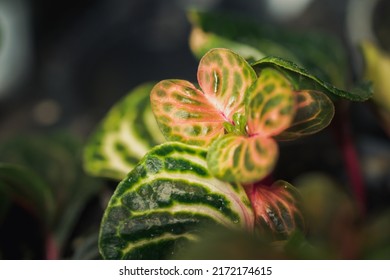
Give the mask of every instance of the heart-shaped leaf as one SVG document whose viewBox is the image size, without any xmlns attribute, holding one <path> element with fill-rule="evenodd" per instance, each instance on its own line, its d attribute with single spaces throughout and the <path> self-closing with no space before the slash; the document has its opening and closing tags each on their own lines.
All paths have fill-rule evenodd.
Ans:
<svg viewBox="0 0 390 280">
<path fill-rule="evenodd" d="M 321 92 L 309 90 L 305 91 L 299 91 L 295 92 L 296 96 L 296 111 L 294 119 L 288 129 L 287 129 L 274 137 L 278 140 L 293 140 L 298 138 L 316 133 L 328 126 L 333 118 L 335 111 L 333 103 L 326 95 Z"/>
<path fill-rule="evenodd" d="M 259 73 L 265 68 L 269 68 L 269 67 L 277 69 L 279 71 L 283 72 L 293 85 L 295 90 L 317 90 L 322 92 L 326 94 L 330 97 L 335 99 L 342 98 L 353 101 L 364 101 L 368 99 L 372 96 L 372 92 L 368 91 L 347 91 L 339 89 L 327 82 L 323 81 L 317 77 L 309 73 L 304 69 L 292 62 L 278 57 L 266 57 L 252 64 L 252 65 L 256 72 Z"/>
<path fill-rule="evenodd" d="M 90 174 L 96 176 L 106 177 L 118 180 L 123 179 L 126 175 L 137 163 L 148 150 L 154 146 L 161 143 L 165 140 L 160 131 L 151 110 L 149 98 L 150 92 L 154 84 L 148 83 L 139 86 L 132 91 L 116 104 L 112 107 L 90 138 L 85 148 L 84 155 L 84 168 Z"/>
<path fill-rule="evenodd" d="M 277 160 L 278 154 L 278 150 L 277 143 L 271 138 L 259 136 L 246 137 L 232 134 L 228 134 L 214 141 L 210 147 L 207 157 L 208 166 L 211 173 L 216 177 L 228 182 L 240 182 L 245 183 L 254 182 L 260 180 L 270 173 L 273 169 Z"/>
<path fill-rule="evenodd" d="M 228 49 L 220 49 L 216 48 L 209 51 L 200 61 L 197 75 L 199 84 L 206 96 L 228 120 L 232 120 L 233 114 L 237 113 L 241 114 L 244 113 L 245 107 L 244 101 L 246 97 L 246 93 L 250 86 L 254 83 L 257 78 L 256 74 L 250 65 L 242 57 Z"/>
<path fill-rule="evenodd" d="M 248 192 L 255 214 L 255 222 L 257 226 L 256 228 L 261 231 L 270 231 L 278 238 L 286 238 L 291 233 L 297 229 L 304 229 L 304 221 L 300 206 L 301 199 L 298 190 L 288 183 L 280 180 L 270 186 L 266 186 L 258 184 L 246 187 L 251 189 Z"/>
<path fill-rule="evenodd" d="M 189 144 L 200 146 L 207 146 L 213 140 L 224 132 L 224 128 L 223 123 L 227 120 L 220 110 L 218 110 L 200 90 L 196 89 L 194 85 L 186 81 L 180 80 L 165 80 L 158 83 L 153 89 L 151 93 L 151 99 L 152 109 L 162 132 L 169 141 L 178 141 Z"/>
<path fill-rule="evenodd" d="M 243 58 L 231 51 L 226 49 L 214 49 L 210 51 L 201 59 L 198 70 L 198 80 L 201 90 L 197 89 L 194 85 L 186 81 L 180 80 L 165 80 L 158 83 L 153 89 L 151 93 L 151 99 L 152 109 L 162 132 L 169 141 L 179 141 L 190 144 L 207 147 L 212 141 L 224 133 L 224 123 L 227 122 L 233 123 L 233 114 L 243 114 L 245 109 L 244 101 L 248 89 L 257 78 L 255 73 L 251 67 Z"/>
<path fill-rule="evenodd" d="M 246 112 L 247 116 L 248 133 L 250 136 L 255 135 L 260 135 L 264 137 L 270 137 L 278 134 L 289 126 L 294 116 L 295 104 L 295 100 L 291 86 L 287 79 L 280 73 L 272 69 L 264 69 L 260 74 L 260 76 L 252 86 L 248 95 Z"/>
<path fill-rule="evenodd" d="M 246 182 L 244 183 L 259 181 L 271 172 L 275 165 L 278 154 L 278 148 L 276 143 L 271 137 L 278 134 L 289 126 L 294 116 L 295 102 L 292 89 L 288 81 L 284 76 L 273 69 L 264 69 L 260 76 L 250 88 L 248 92 L 248 96 L 246 100 L 246 119 L 245 121 L 246 129 L 245 133 L 235 133 L 226 135 L 214 141 L 209 150 L 208 157 L 208 165 L 212 174 L 218 178 L 231 182 Z M 235 127 L 239 126 L 235 121 Z M 227 129 L 228 132 L 233 129 Z"/>
<path fill-rule="evenodd" d="M 253 230 L 254 216 L 247 196 L 242 186 L 238 184 L 231 184 L 218 180 L 210 175 L 207 168 L 206 159 L 207 151 L 202 148 L 175 142 L 169 142 L 153 148 L 118 186 L 107 207 L 102 222 L 99 241 L 100 251 L 105 259 L 149 259 L 170 258 L 174 257 L 176 249 L 189 241 L 197 240 L 205 227 L 218 225 L 223 227 L 241 229 Z"/>
</svg>

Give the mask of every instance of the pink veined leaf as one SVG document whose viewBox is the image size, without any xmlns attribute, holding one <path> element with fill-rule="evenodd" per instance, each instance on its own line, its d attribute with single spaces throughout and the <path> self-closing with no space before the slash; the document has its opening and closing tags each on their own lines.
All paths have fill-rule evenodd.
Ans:
<svg viewBox="0 0 390 280">
<path fill-rule="evenodd" d="M 296 99 L 296 114 L 289 128 L 285 130 L 280 134 L 275 137 L 278 140 L 293 140 L 308 135 L 316 133 L 320 131 L 329 125 L 333 118 L 335 111 L 333 103 L 327 95 L 321 92 L 312 90 L 295 91 Z"/>
<path fill-rule="evenodd" d="M 242 57 L 228 49 L 216 48 L 218 49 L 213 49 L 204 55 L 199 64 L 198 73 L 198 81 L 201 88 L 207 97 L 219 111 L 223 112 L 224 116 L 231 121 L 235 113 L 243 114 L 245 110 L 245 105 L 244 101 L 246 97 L 246 93 L 250 86 L 254 83 L 257 78 L 256 74 L 252 67 Z"/>
<path fill-rule="evenodd" d="M 241 182 L 246 183 L 258 181 L 270 173 L 274 168 L 278 155 L 278 148 L 274 139 L 260 136 L 256 136 L 250 137 L 232 134 L 228 134 L 214 141 L 208 150 L 207 161 L 210 172 L 216 177 L 229 182 Z"/>
<path fill-rule="evenodd" d="M 192 84 L 183 80 L 163 80 L 153 87 L 151 94 L 151 105 L 158 124 L 162 132 L 166 138 L 171 141 L 178 141 L 199 146 L 207 146 L 216 138 L 224 133 L 224 128 L 223 124 L 227 119 L 223 115 L 206 97 L 203 93 Z"/>
<path fill-rule="evenodd" d="M 227 122 L 233 124 L 233 115 L 236 113 L 244 114 L 246 93 L 248 89 L 257 78 L 256 74 L 249 64 L 241 57 L 235 53 L 227 49 L 214 49 L 210 51 L 201 59 L 198 70 L 198 80 L 203 92 L 187 81 L 181 80 L 166 80 L 162 81 L 155 86 L 151 93 L 151 99 L 152 109 L 160 128 L 167 140 L 174 141 L 179 141 L 189 144 L 207 147 L 213 140 L 224 134 L 224 123 Z"/>
<path fill-rule="evenodd" d="M 246 111 L 248 130 L 248 135 L 261 135 L 264 137 L 269 137 L 277 135 L 290 126 L 294 116 L 295 110 L 295 102 L 294 93 L 290 84 L 284 76 L 275 70 L 270 68 L 267 68 L 261 71 L 260 76 L 252 86 L 249 91 L 248 95 Z"/>
<path fill-rule="evenodd" d="M 301 210 L 300 199 L 300 195 L 297 189 L 287 182 L 280 180 L 269 186 L 258 184 L 247 185 L 246 187 L 248 195 L 251 201 L 255 214 L 255 223 L 258 230 L 263 232 L 266 231 L 270 231 L 274 233 L 276 237 L 284 238 L 297 229 L 304 229 L 304 219 Z"/>
</svg>

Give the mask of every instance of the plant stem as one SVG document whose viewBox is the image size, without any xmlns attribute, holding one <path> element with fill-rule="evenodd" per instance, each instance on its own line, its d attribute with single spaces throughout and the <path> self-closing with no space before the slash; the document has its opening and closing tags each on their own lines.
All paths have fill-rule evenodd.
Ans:
<svg viewBox="0 0 390 280">
<path fill-rule="evenodd" d="M 59 259 L 59 249 L 56 243 L 56 241 L 52 233 L 51 232 L 47 232 L 45 242 L 45 255 L 47 260 L 55 260 Z"/>
<path fill-rule="evenodd" d="M 363 177 L 355 144 L 353 140 L 352 135 L 350 124 L 349 111 L 349 104 L 345 103 L 341 103 L 336 111 L 334 126 L 335 130 L 335 137 L 338 144 L 341 150 L 348 177 L 350 182 L 351 188 L 356 200 L 361 215 L 364 217 L 366 213 L 367 207 L 366 194 Z"/>
</svg>

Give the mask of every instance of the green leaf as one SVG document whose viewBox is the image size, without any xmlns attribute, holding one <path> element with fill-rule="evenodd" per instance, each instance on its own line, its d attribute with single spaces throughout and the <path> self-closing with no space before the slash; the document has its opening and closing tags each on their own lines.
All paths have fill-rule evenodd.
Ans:
<svg viewBox="0 0 390 280">
<path fill-rule="evenodd" d="M 274 68 L 283 73 L 289 79 L 293 86 L 295 90 L 317 90 L 322 92 L 326 94 L 330 97 L 335 99 L 342 98 L 352 101 L 365 101 L 372 96 L 372 92 L 368 91 L 354 91 L 356 90 L 348 91 L 342 90 L 337 88 L 331 84 L 327 82 L 323 81 L 317 77 L 309 73 L 304 69 L 292 62 L 278 57 L 266 57 L 252 64 L 253 67 L 258 74 L 259 75 L 262 70 L 269 67 Z"/>
<path fill-rule="evenodd" d="M 328 126 L 333 118 L 335 111 L 333 103 L 326 95 L 317 91 L 308 90 L 295 92 L 297 102 L 296 109 L 296 113 L 293 121 L 289 128 L 274 137 L 278 140 L 293 140 L 298 138 L 316 133 Z"/>
<path fill-rule="evenodd" d="M 232 49 L 246 59 L 251 62 L 258 60 L 266 56 L 276 56 L 293 61 L 306 68 L 312 73 L 324 80 L 332 83 L 338 86 L 342 86 L 345 84 L 347 69 L 347 61 L 344 49 L 340 42 L 334 37 L 317 31 L 309 32 L 306 30 L 302 32 L 274 25 L 269 25 L 259 22 L 251 21 L 246 18 L 228 14 L 211 12 L 189 11 L 188 16 L 193 28 L 190 37 L 190 47 L 193 53 L 199 58 L 203 56 L 209 49 L 222 47 Z"/>
<path fill-rule="evenodd" d="M 310 228 L 310 234 L 308 237 L 314 241 L 333 242 L 337 242 L 338 245 L 352 236 L 347 236 L 352 232 L 356 233 L 356 223 L 358 220 L 358 209 L 348 194 L 344 192 L 343 187 L 337 184 L 332 178 L 320 173 L 307 173 L 298 177 L 295 181 L 295 185 L 300 191 L 305 211 L 305 217 Z M 343 249 L 341 247 L 337 249 Z"/>
<path fill-rule="evenodd" d="M 246 102 L 246 134 L 235 133 L 227 135 L 215 140 L 210 147 L 207 159 L 209 168 L 211 173 L 218 178 L 231 182 L 243 182 L 247 183 L 252 182 L 259 181 L 271 172 L 275 165 L 278 154 L 278 148 L 276 143 L 271 137 L 278 134 L 289 126 L 294 116 L 295 102 L 292 89 L 288 81 L 284 76 L 273 69 L 265 69 L 248 91 Z M 244 120 L 240 121 L 238 115 L 234 115 L 238 126 L 243 125 Z M 227 131 L 231 132 L 232 128 L 226 125 Z"/>
<path fill-rule="evenodd" d="M 87 172 L 94 176 L 100 176 L 120 180 L 131 170 L 149 149 L 158 144 L 164 142 L 164 138 L 160 132 L 151 110 L 149 98 L 150 92 L 154 84 L 152 83 L 147 83 L 137 87 L 112 107 L 90 138 L 85 148 L 84 155 L 84 167 Z"/>
<path fill-rule="evenodd" d="M 287 79 L 281 74 L 273 69 L 265 69 L 261 72 L 259 77 L 249 90 L 246 113 L 247 113 L 247 118 L 248 132 L 249 136 L 260 135 L 263 137 L 270 137 L 278 134 L 289 126 L 294 116 L 295 110 L 295 102 L 291 86 Z"/>
<path fill-rule="evenodd" d="M 118 186 L 108 205 L 102 221 L 99 242 L 100 252 L 105 259 L 149 259 L 172 258 L 177 250 L 188 242 L 198 240 L 204 231 L 210 226 L 218 226 L 230 228 L 253 230 L 253 215 L 249 201 L 242 186 L 238 184 L 231 184 L 216 179 L 209 174 L 206 163 L 206 150 L 202 148 L 174 142 L 169 142 L 153 148 Z"/>
<path fill-rule="evenodd" d="M 16 165 L 4 163 L 0 163 L 0 194 L 7 196 L 12 200 L 15 201 L 25 208 L 30 211 L 39 219 L 43 221 L 47 228 L 50 226 L 53 221 L 54 215 L 54 200 L 52 192 L 48 186 L 34 173 L 27 169 Z"/>
<path fill-rule="evenodd" d="M 210 101 L 214 103 L 218 110 L 221 111 L 228 120 L 232 120 L 235 113 L 243 114 L 245 109 L 244 101 L 246 97 L 246 93 L 248 89 L 254 82 L 257 78 L 256 74 L 250 65 L 239 55 L 227 49 L 212 49 L 201 60 L 199 66 L 197 75 L 199 84 L 205 94 Z"/>
<path fill-rule="evenodd" d="M 224 49 L 214 49 L 210 51 L 201 59 L 198 70 L 198 80 L 202 91 L 198 89 L 192 84 L 186 81 L 180 80 L 166 80 L 162 81 L 155 86 L 151 93 L 151 97 L 152 109 L 154 113 L 161 130 L 167 139 L 171 141 L 180 141 L 189 144 L 207 147 L 212 141 L 220 136 L 224 134 L 224 123 L 228 122 L 233 124 L 233 114 L 243 114 L 245 107 L 244 101 L 247 90 L 256 79 L 255 73 L 248 63 L 242 58 L 230 50 Z"/>
<path fill-rule="evenodd" d="M 228 48 L 233 50 L 249 61 L 256 61 L 267 55 L 273 55 L 282 56 L 296 60 L 296 58 L 290 50 L 282 44 L 277 43 L 272 36 L 274 32 L 272 28 L 263 26 L 243 18 L 221 13 L 213 13 L 194 11 L 188 12 L 188 16 L 193 28 L 190 37 L 190 48 L 195 55 L 200 58 L 208 51 L 213 48 Z M 274 33 L 280 33 L 279 31 Z"/>
<path fill-rule="evenodd" d="M 190 43 L 189 43 L 191 50 L 195 55 L 199 59 L 210 50 L 214 48 L 225 48 L 230 49 L 239 54 L 247 60 L 254 62 L 266 56 L 263 53 L 257 49 L 247 44 L 228 39 L 213 33 L 205 32 L 200 28 L 195 26 L 192 31 L 190 35 Z"/>
<path fill-rule="evenodd" d="M 272 138 L 257 136 L 248 137 L 231 134 L 228 134 L 214 141 L 210 147 L 207 157 L 207 161 L 210 172 L 216 177 L 229 182 L 237 182 L 248 183 L 258 181 L 262 179 L 272 171 L 276 163 L 278 155 L 278 148 L 276 143 Z"/>
<path fill-rule="evenodd" d="M 257 226 L 256 228 L 261 232 L 268 231 L 272 232 L 276 238 L 284 239 L 296 230 L 304 228 L 304 220 L 301 208 L 301 197 L 297 189 L 287 182 L 279 180 L 270 186 L 255 184 L 249 192 L 249 196 L 255 213 L 255 222 Z"/>
</svg>

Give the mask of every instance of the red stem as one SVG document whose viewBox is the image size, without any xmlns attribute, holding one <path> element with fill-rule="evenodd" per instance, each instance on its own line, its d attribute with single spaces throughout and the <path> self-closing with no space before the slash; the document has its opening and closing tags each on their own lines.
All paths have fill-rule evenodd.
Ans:
<svg viewBox="0 0 390 280">
<path fill-rule="evenodd" d="M 59 259 L 59 249 L 57 245 L 54 237 L 52 233 L 48 232 L 46 235 L 45 244 L 45 255 L 47 260 L 55 260 Z"/>
<path fill-rule="evenodd" d="M 348 104 L 340 104 L 340 107 L 335 116 L 335 136 L 338 144 L 341 150 L 344 162 L 349 179 L 352 191 L 354 195 L 361 214 L 364 218 L 367 210 L 366 201 L 366 194 L 363 177 L 355 144 L 353 140 L 351 129 L 350 125 L 349 116 Z"/>
</svg>

